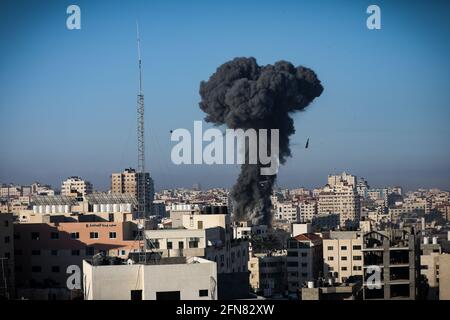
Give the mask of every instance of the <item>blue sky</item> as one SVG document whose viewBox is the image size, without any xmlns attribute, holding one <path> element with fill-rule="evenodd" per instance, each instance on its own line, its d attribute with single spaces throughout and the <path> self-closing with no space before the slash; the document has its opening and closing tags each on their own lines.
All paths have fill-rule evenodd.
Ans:
<svg viewBox="0 0 450 320">
<path fill-rule="evenodd" d="M 137 74 L 135 33 L 135 20 L 140 19 L 146 111 L 146 147 L 147 164 L 158 188 L 186 186 L 199 182 L 204 186 L 231 186 L 240 170 L 236 165 L 174 166 L 170 160 L 170 129 L 193 128 L 193 121 L 203 119 L 204 115 L 198 107 L 200 81 L 208 78 L 220 64 L 237 56 L 254 56 L 260 64 L 269 64 L 282 59 L 314 69 L 324 85 L 324 93 L 304 112 L 294 115 L 297 134 L 291 137 L 293 156 L 280 170 L 278 185 L 315 187 L 325 184 L 327 174 L 344 170 L 366 178 L 372 186 L 401 185 L 409 189 L 421 186 L 450 189 L 449 106 L 450 62 L 449 1 L 277 1 L 273 0 L 227 1 L 187 0 L 121 1 L 6 1 L 0 3 L 0 182 L 29 183 L 36 180 L 58 186 L 68 175 L 78 175 L 93 182 L 96 188 L 102 190 L 109 186 L 109 174 L 136 165 L 136 112 Z M 382 29 L 374 31 L 366 29 L 366 7 L 375 3 L 381 7 Z M 66 30 L 66 7 L 74 3 L 81 7 L 82 30 Z M 304 143 L 309 136 L 311 146 L 304 150 Z"/>
</svg>

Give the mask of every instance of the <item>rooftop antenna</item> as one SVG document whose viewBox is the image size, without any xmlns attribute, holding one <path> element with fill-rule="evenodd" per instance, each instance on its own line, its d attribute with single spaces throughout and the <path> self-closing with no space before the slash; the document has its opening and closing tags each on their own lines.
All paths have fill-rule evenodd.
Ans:
<svg viewBox="0 0 450 320">
<path fill-rule="evenodd" d="M 146 264 L 147 260 L 146 250 L 147 246 L 145 236 L 146 206 L 146 192 L 145 159 L 144 127 L 144 97 L 142 87 L 142 66 L 140 46 L 140 34 L 138 21 L 136 21 L 137 41 L 138 66 L 139 70 L 139 91 L 137 97 L 137 126 L 138 148 L 137 192 L 138 208 L 137 214 L 139 222 L 138 228 L 139 246 L 139 263 Z"/>
</svg>

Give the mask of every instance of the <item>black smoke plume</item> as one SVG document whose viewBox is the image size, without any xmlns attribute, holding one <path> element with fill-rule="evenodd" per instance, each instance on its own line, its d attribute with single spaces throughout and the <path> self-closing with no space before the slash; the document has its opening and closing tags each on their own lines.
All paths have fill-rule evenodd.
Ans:
<svg viewBox="0 0 450 320">
<path fill-rule="evenodd" d="M 303 67 L 294 67 L 291 63 L 284 61 L 277 62 L 273 65 L 259 66 L 254 58 L 236 58 L 220 66 L 207 82 L 201 81 L 200 90 L 201 101 L 198 106 L 207 114 L 204 120 L 219 125 L 224 124 L 233 129 L 279 129 L 279 160 L 282 165 L 291 154 L 289 143 L 289 136 L 295 133 L 293 121 L 289 114 L 297 111 L 301 111 L 323 92 L 323 87 L 313 70 Z M 271 195 L 276 175 L 268 176 L 260 175 L 261 164 L 249 164 L 241 165 L 241 172 L 232 190 L 231 195 L 234 202 L 233 215 L 236 221 L 251 220 L 257 224 L 271 224 Z"/>
</svg>

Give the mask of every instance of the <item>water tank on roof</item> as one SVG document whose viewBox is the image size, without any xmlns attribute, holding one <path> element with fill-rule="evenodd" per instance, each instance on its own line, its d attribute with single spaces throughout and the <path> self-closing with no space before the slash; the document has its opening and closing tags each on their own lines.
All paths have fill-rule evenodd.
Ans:
<svg viewBox="0 0 450 320">
<path fill-rule="evenodd" d="M 429 245 L 429 237 L 424 237 L 423 240 L 423 244 L 427 245 L 428 243 Z"/>
<path fill-rule="evenodd" d="M 113 207 L 113 211 L 116 212 L 120 212 L 120 204 L 114 204 Z"/>
<path fill-rule="evenodd" d="M 437 237 L 433 237 L 432 240 L 432 244 L 436 244 L 434 245 L 438 244 L 438 238 Z"/>
<path fill-rule="evenodd" d="M 307 283 L 307 287 L 311 289 L 312 288 L 314 288 L 314 281 L 308 281 Z"/>
<path fill-rule="evenodd" d="M 101 204 L 100 207 L 100 211 L 103 212 L 107 212 L 107 208 L 105 204 Z"/>
</svg>

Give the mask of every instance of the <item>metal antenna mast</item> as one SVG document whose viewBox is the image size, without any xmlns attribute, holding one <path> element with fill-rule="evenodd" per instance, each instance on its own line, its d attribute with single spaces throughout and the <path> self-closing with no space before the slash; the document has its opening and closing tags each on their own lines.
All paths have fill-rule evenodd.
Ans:
<svg viewBox="0 0 450 320">
<path fill-rule="evenodd" d="M 139 262 L 145 264 L 147 259 L 146 257 L 146 253 L 145 224 L 147 208 L 146 203 L 146 196 L 147 190 L 146 186 L 145 161 L 144 125 L 144 97 L 142 87 L 142 67 L 140 47 L 140 36 L 138 23 L 136 20 L 137 42 L 138 63 L 139 71 L 139 90 L 137 98 L 137 125 L 138 147 L 138 158 L 137 183 L 138 216 L 140 226 L 138 232 L 140 250 L 139 251 Z"/>
</svg>

